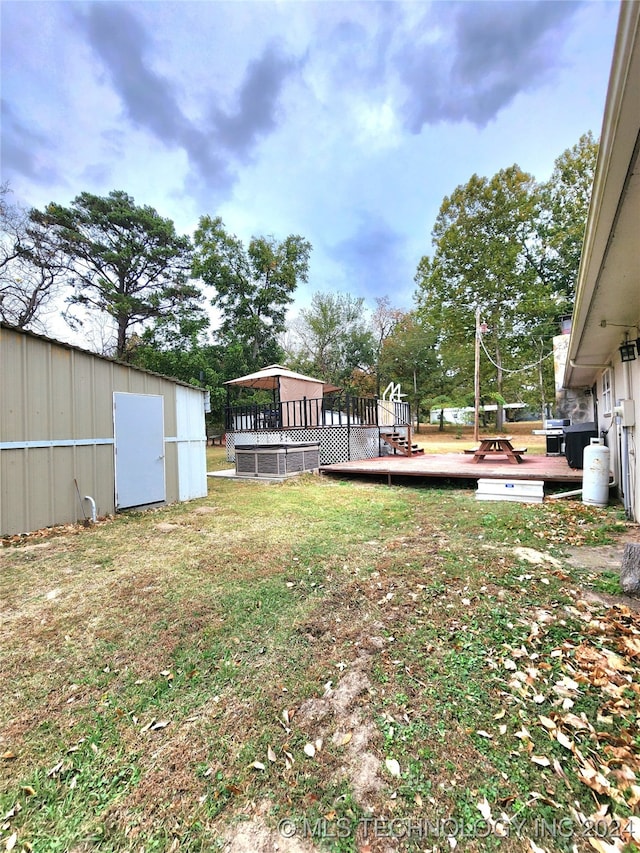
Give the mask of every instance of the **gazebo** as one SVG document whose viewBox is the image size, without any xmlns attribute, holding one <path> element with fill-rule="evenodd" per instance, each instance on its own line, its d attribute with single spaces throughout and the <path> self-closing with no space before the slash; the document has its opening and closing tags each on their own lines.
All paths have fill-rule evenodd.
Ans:
<svg viewBox="0 0 640 853">
<path fill-rule="evenodd" d="M 226 382 L 228 397 L 225 419 L 228 461 L 235 460 L 235 447 L 265 445 L 275 447 L 310 442 L 319 444 L 321 465 L 380 456 L 380 424 L 390 419 L 379 417 L 379 408 L 384 401 L 342 393 L 338 386 L 290 370 L 280 365 L 274 364 L 253 373 Z M 247 388 L 271 392 L 271 400 L 267 403 L 232 404 L 230 391 L 234 388 Z M 392 418 L 398 429 L 409 431 L 409 405 L 402 404 L 401 418 Z"/>
</svg>

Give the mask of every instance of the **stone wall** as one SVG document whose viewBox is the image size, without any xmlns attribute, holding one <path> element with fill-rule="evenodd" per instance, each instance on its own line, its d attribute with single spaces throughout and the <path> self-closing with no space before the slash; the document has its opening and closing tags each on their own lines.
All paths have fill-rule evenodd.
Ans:
<svg viewBox="0 0 640 853">
<path fill-rule="evenodd" d="M 590 422 L 594 421 L 594 404 L 590 389 L 567 389 L 563 387 L 564 372 L 568 356 L 568 349 L 570 336 L 566 334 L 555 336 L 553 340 L 555 387 L 556 408 L 554 417 L 559 418 L 569 418 L 572 424 Z"/>
</svg>

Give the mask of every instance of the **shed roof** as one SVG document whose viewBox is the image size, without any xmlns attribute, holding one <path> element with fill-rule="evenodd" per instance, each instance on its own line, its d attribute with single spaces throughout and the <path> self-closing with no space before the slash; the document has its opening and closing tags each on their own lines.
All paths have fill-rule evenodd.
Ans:
<svg viewBox="0 0 640 853">
<path fill-rule="evenodd" d="M 230 380 L 223 384 L 267 390 L 271 390 L 279 388 L 279 378 L 286 378 L 309 382 L 323 385 L 323 393 L 340 390 L 339 386 L 324 382 L 319 379 L 306 376 L 288 369 L 280 365 L 274 364 L 255 372 L 236 379 Z"/>
</svg>

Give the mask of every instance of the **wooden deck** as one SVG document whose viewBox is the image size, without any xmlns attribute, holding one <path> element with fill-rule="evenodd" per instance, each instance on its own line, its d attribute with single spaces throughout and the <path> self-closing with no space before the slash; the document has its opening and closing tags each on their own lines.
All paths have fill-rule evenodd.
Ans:
<svg viewBox="0 0 640 853">
<path fill-rule="evenodd" d="M 570 469 L 564 456 L 529 455 L 523 456 L 521 464 L 514 464 L 505 459 L 485 459 L 478 463 L 473 462 L 473 457 L 462 453 L 427 454 L 411 457 L 397 455 L 326 465 L 320 468 L 322 474 L 337 475 L 368 476 L 387 480 L 389 486 L 395 480 L 408 477 L 419 478 L 475 480 L 480 478 L 520 480 L 525 479 L 541 480 L 546 483 L 567 484 L 579 488 L 582 483 L 582 469 Z"/>
</svg>

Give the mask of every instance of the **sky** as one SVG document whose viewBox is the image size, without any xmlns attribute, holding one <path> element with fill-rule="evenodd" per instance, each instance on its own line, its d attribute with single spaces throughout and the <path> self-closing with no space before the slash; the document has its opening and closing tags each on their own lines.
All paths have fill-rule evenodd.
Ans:
<svg viewBox="0 0 640 853">
<path fill-rule="evenodd" d="M 617 1 L 469 0 L 465 2 L 280 0 L 276 2 L 163 0 L 76 2 L 5 0 L 0 5 L 2 123 L 0 179 L 9 183 L 15 201 L 27 207 L 69 203 L 83 190 L 102 196 L 117 188 L 173 220 L 179 233 L 193 234 L 201 215 L 221 216 L 227 230 L 247 244 L 252 236 L 301 235 L 313 244 L 308 283 L 298 289 L 294 311 L 306 306 L 314 292 L 339 291 L 363 298 L 373 308 L 376 297 L 388 296 L 393 308 L 411 309 L 419 258 L 432 252 L 431 232 L 443 198 L 475 174 L 488 177 L 515 163 L 541 181 L 549 179 L 555 159 L 588 131 L 600 134 L 619 9 Z"/>
</svg>

